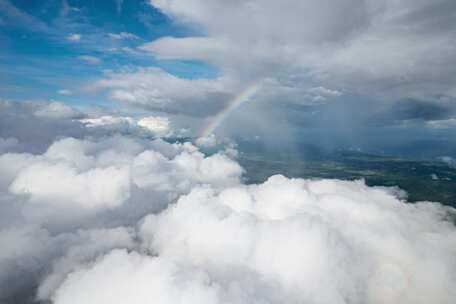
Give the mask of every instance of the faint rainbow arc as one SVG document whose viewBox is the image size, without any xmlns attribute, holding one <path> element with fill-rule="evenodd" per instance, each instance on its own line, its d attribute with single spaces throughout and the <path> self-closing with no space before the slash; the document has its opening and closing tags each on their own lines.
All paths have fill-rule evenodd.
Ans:
<svg viewBox="0 0 456 304">
<path fill-rule="evenodd" d="M 231 100 L 229 101 L 228 106 L 221 111 L 217 114 L 211 120 L 199 133 L 198 138 L 204 138 L 212 134 L 223 122 L 230 114 L 245 102 L 249 100 L 259 89 L 259 85 L 255 82 L 245 88 Z"/>
</svg>

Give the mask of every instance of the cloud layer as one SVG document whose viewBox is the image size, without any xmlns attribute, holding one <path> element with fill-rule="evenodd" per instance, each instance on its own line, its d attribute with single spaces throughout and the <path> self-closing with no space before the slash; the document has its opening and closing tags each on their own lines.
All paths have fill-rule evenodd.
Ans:
<svg viewBox="0 0 456 304">
<path fill-rule="evenodd" d="M 176 25 L 188 29 L 185 34 L 165 34 L 151 41 L 139 40 L 135 52 L 149 54 L 157 66 L 126 66 L 106 72 L 102 78 L 88 85 L 86 89 L 104 92 L 110 99 L 151 111 L 178 116 L 192 136 L 196 136 L 250 86 L 258 87 L 257 92 L 233 111 L 215 132 L 219 136 L 233 136 L 250 141 L 254 138 L 274 137 L 272 146 L 277 146 L 278 138 L 284 138 L 291 151 L 295 145 L 304 144 L 333 149 L 359 149 L 373 153 L 399 154 L 432 157 L 452 155 L 454 143 L 451 134 L 455 128 L 455 58 L 454 5 L 452 0 L 424 1 L 365 0 L 321 1 L 312 0 L 254 1 L 152 0 L 148 2 Z"/>
<path fill-rule="evenodd" d="M 397 188 L 370 187 L 359 181 L 290 179 L 280 175 L 272 176 L 265 183 L 245 185 L 242 178 L 243 169 L 233 158 L 236 154 L 232 147 L 207 156 L 190 142 L 171 143 L 159 138 L 144 137 L 139 133 L 127 133 L 99 126 L 96 132 L 81 121 L 85 115 L 55 104 L 46 105 L 5 103 L 3 107 L 10 125 L 33 120 L 43 132 L 65 123 L 82 128 L 79 137 L 48 132 L 49 143 L 45 149 L 38 149 L 21 134 L 29 125 L 12 127 L 0 143 L 4 150 L 0 156 L 0 242 L 2 246 L 0 257 L 0 299 L 2 303 L 29 303 L 49 301 L 58 304 L 87 303 L 182 303 L 186 302 L 217 303 L 450 303 L 455 298 L 456 210 L 431 202 L 407 203 L 405 193 Z M 23 117 L 15 123 L 11 117 Z"/>
<path fill-rule="evenodd" d="M 335 3 L 331 1 L 299 1 L 291 0 L 283 2 L 267 1 L 232 2 L 195 0 L 183 1 L 151 0 L 151 4 L 176 20 L 202 26 L 208 35 L 204 38 L 194 37 L 186 38 L 166 37 L 142 46 L 163 58 L 208 60 L 226 72 L 256 78 L 284 76 L 292 79 L 297 74 L 308 74 L 313 80 L 335 89 L 397 99 L 407 97 L 435 99 L 439 96 L 456 97 L 453 86 L 455 71 L 450 63 L 454 61 L 454 2 L 442 0 L 430 4 L 426 1 L 394 1 L 346 0 Z M 298 81 L 294 86 L 306 85 Z"/>
</svg>

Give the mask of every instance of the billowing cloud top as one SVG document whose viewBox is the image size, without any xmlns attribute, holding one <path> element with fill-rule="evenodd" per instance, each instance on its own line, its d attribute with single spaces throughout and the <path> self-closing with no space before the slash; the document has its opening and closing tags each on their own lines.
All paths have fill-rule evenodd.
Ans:
<svg viewBox="0 0 456 304">
<path fill-rule="evenodd" d="M 113 116 L 92 117 L 83 122 L 68 109 L 55 104 L 47 105 L 5 103 L 2 108 L 6 117 L 21 117 L 26 121 L 34 118 L 36 131 L 49 132 L 50 127 L 68 124 L 82 128 L 78 136 L 67 136 L 63 133 L 47 133 L 51 141 L 44 150 L 28 144 L 21 128 L 1 129 L 1 146 L 4 150 L 0 156 L 0 244 L 0 298 L 2 302 L 73 304 L 108 303 L 185 303 L 453 303 L 455 296 L 456 210 L 431 202 L 406 203 L 405 193 L 397 188 L 369 187 L 362 181 L 290 179 L 280 175 L 271 176 L 265 183 L 247 185 L 242 181 L 243 168 L 234 160 L 233 147 L 207 156 L 190 142 L 171 143 L 159 138 L 144 137 L 138 132 L 126 133 L 121 127 L 114 133 L 111 127 Z M 129 123 L 137 122 L 142 127 L 162 128 L 167 122 L 149 117 L 137 120 L 119 117 Z M 50 115 L 35 115 L 48 107 Z"/>
</svg>

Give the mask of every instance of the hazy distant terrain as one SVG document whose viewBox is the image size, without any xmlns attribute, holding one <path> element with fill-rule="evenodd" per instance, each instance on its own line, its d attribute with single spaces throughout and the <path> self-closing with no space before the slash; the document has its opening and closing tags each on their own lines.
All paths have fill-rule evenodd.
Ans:
<svg viewBox="0 0 456 304">
<path fill-rule="evenodd" d="M 379 156 L 354 152 L 339 152 L 324 155 L 326 157 L 304 157 L 300 159 L 299 155 L 282 156 L 275 158 L 271 156 L 267 157 L 245 153 L 241 155 L 239 161 L 246 170 L 246 178 L 249 183 L 261 183 L 273 174 L 283 174 L 289 177 L 314 178 L 355 179 L 364 179 L 368 185 L 397 186 L 406 191 L 408 195 L 408 201 L 436 201 L 456 207 L 456 169 L 451 168 L 445 163 L 438 161 L 413 160 L 384 156 Z"/>
</svg>

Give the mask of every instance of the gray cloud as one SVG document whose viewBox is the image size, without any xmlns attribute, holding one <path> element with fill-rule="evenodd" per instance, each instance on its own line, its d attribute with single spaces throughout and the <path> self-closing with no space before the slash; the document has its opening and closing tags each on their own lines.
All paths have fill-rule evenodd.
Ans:
<svg viewBox="0 0 456 304">
<path fill-rule="evenodd" d="M 291 72 L 295 69 L 311 72 L 315 79 L 330 87 L 385 97 L 433 97 L 438 94 L 453 97 L 454 67 L 454 41 L 452 1 L 439 1 L 431 5 L 424 1 L 376 1 L 346 0 L 336 4 L 329 1 L 288 1 L 279 5 L 273 1 L 233 4 L 220 1 L 150 1 L 155 6 L 176 19 L 198 23 L 208 31 L 206 47 L 197 46 L 190 38 L 163 38 L 143 47 L 163 56 L 171 56 L 175 58 L 204 58 L 226 70 L 234 70 L 243 73 L 249 70 L 261 77 L 274 75 L 279 69 Z M 270 67 L 258 71 L 258 65 L 265 65 Z M 346 12 L 350 12 L 350 18 L 346 18 Z"/>
<path fill-rule="evenodd" d="M 142 113 L 131 116 L 127 114 L 101 108 L 85 108 L 83 112 L 60 102 L 17 102 L 0 100 L 0 143 L 0 151 L 7 151 L 42 152 L 54 141 L 63 137 L 83 138 L 89 136 L 97 137 L 118 134 L 131 135 L 149 139 L 159 137 L 182 136 L 187 130 L 175 128 L 172 121 L 167 117 Z"/>
<path fill-rule="evenodd" d="M 31 152 L 43 151 L 53 140 L 62 136 L 81 137 L 84 133 L 84 129 L 82 124 L 71 118 L 78 118 L 84 115 L 71 108 L 60 103 L 40 103 L 0 101 L 0 137 L 5 139 L 9 138 L 13 138 L 19 142 L 14 148 L 15 150 Z"/>
<path fill-rule="evenodd" d="M 227 78 L 205 79 L 185 79 L 170 74 L 158 68 L 142 68 L 136 71 L 116 73 L 110 73 L 107 78 L 99 81 L 89 88 L 96 90 L 105 89 L 109 90 L 111 98 L 125 103 L 139 106 L 151 110 L 168 112 L 169 113 L 181 113 L 190 114 L 196 116 L 206 116 L 216 113 L 234 96 L 232 87 L 235 86 L 234 81 Z"/>
<path fill-rule="evenodd" d="M 438 103 L 434 102 L 429 102 L 417 100 L 402 100 L 395 104 L 391 110 L 390 110 L 392 114 L 396 116 L 397 119 L 404 120 L 414 119 L 425 120 L 444 120 L 455 116 L 456 112 L 456 105 L 452 102 L 442 102 Z"/>
<path fill-rule="evenodd" d="M 343 102 L 351 96 L 359 96 L 381 103 L 399 100 L 425 100 L 437 102 L 454 100 L 454 57 L 455 50 L 452 11 L 452 2 L 443 0 L 433 4 L 423 1 L 394 1 L 346 0 L 336 3 L 329 1 L 288 1 L 279 4 L 274 1 L 251 1 L 247 3 L 228 3 L 224 1 L 150 1 L 153 5 L 172 18 L 191 27 L 196 24 L 204 29 L 205 36 L 189 37 L 164 37 L 144 44 L 138 49 L 149 52 L 160 59 L 197 60 L 208 62 L 220 70 L 220 78 L 196 81 L 176 78 L 162 71 L 141 69 L 133 73 L 113 73 L 99 83 L 97 87 L 108 89 L 112 98 L 151 109 L 201 116 L 210 116 L 224 108 L 229 100 L 240 93 L 248 83 L 261 83 L 263 88 L 253 100 L 267 100 L 305 104 L 316 102 L 326 102 L 337 97 Z M 323 88 L 326 94 L 319 94 L 314 88 Z M 132 80 L 140 77 L 144 82 Z"/>
</svg>

